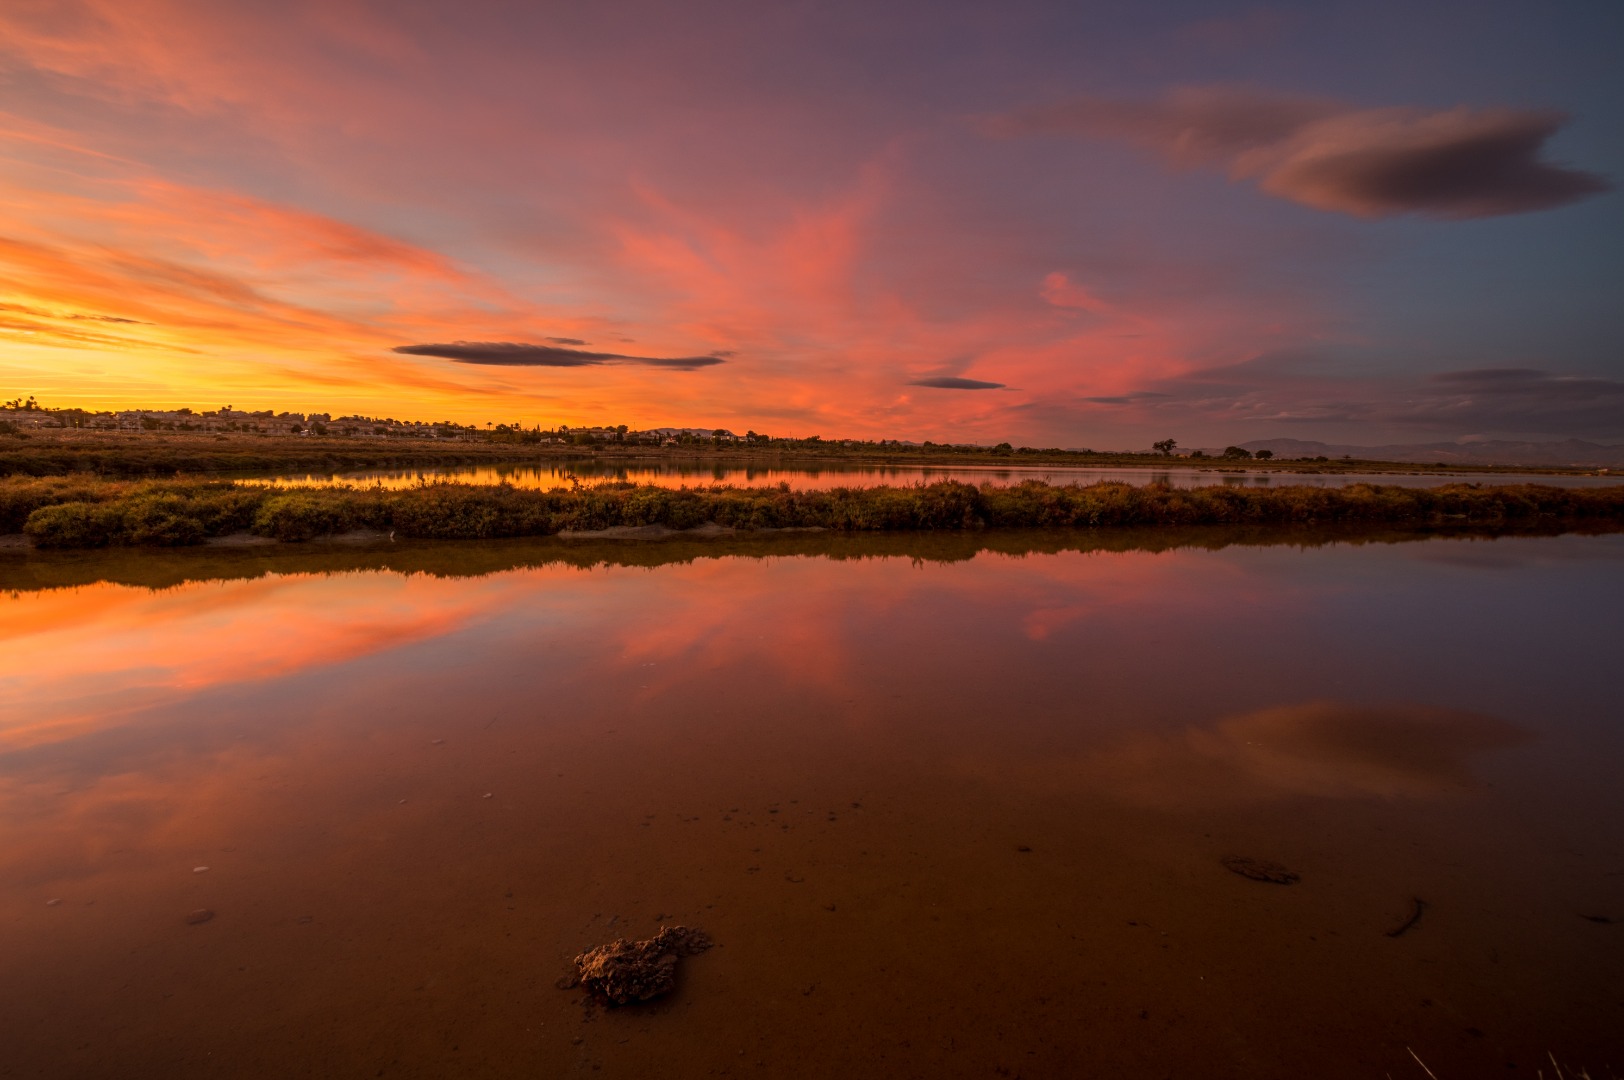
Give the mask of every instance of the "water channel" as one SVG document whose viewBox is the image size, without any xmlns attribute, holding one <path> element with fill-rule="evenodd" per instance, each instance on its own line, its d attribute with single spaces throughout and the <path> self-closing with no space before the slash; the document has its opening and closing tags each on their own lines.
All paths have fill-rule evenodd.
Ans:
<svg viewBox="0 0 1624 1080">
<path fill-rule="evenodd" d="M 1617 485 L 1618 475 L 1462 473 L 1444 470 L 1380 473 L 1311 473 L 1235 465 L 1193 466 L 1186 464 L 1164 468 L 1084 468 L 1067 466 L 905 465 L 759 465 L 682 463 L 669 461 L 577 458 L 495 465 L 289 474 L 266 478 L 265 482 L 294 486 L 378 486 L 395 489 L 436 482 L 490 485 L 506 483 L 520 488 L 548 490 L 604 482 L 627 482 L 672 488 L 709 486 L 770 487 L 785 485 L 791 490 L 818 490 L 842 487 L 907 486 L 951 480 L 969 484 L 1011 485 L 1034 480 L 1057 485 L 1113 481 L 1138 485 L 1156 483 L 1185 488 L 1215 485 L 1339 487 L 1362 482 L 1427 488 L 1449 483 L 1513 484 L 1534 483 L 1574 487 Z"/>
</svg>

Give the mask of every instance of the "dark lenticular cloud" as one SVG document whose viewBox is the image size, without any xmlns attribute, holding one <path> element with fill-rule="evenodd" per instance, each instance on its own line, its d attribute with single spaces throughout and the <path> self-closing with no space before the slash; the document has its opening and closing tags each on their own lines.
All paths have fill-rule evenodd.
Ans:
<svg viewBox="0 0 1624 1080">
<path fill-rule="evenodd" d="M 1123 395 L 1084 397 L 1082 400 L 1090 403 L 1112 405 L 1124 405 L 1140 403 L 1150 403 L 1152 399 L 1165 398 L 1170 396 L 1164 393 L 1145 391 L 1134 391 Z"/>
<path fill-rule="evenodd" d="M 569 368 L 617 365 L 635 365 L 680 370 L 693 370 L 725 363 L 722 358 L 714 356 L 680 357 L 675 358 L 641 357 L 525 343 L 460 341 L 447 344 L 429 344 L 400 346 L 393 349 L 396 353 L 444 358 L 459 363 L 492 366 L 515 366 Z"/>
<path fill-rule="evenodd" d="M 1450 220 L 1489 217 L 1555 208 L 1612 189 L 1605 177 L 1541 161 L 1543 146 L 1567 121 L 1563 114 L 1541 110 L 1458 108 L 1431 112 L 1407 108 L 1358 109 L 1332 102 L 1292 98 L 1224 88 L 1177 89 L 1154 103 L 1085 99 L 1029 109 L 989 121 L 988 130 L 1001 135 L 1058 134 L 1124 140 L 1159 151 L 1180 167 L 1218 166 L 1237 179 L 1254 179 L 1264 191 L 1308 206 L 1370 219 L 1412 212 Z"/>
<path fill-rule="evenodd" d="M 960 390 L 983 390 L 1002 389 L 1007 384 L 952 376 L 922 378 L 910 381 L 909 385 L 939 389 Z"/>
<path fill-rule="evenodd" d="M 563 337 L 549 337 L 544 340 L 554 344 L 569 346 L 581 346 L 589 343 L 582 339 Z"/>
</svg>

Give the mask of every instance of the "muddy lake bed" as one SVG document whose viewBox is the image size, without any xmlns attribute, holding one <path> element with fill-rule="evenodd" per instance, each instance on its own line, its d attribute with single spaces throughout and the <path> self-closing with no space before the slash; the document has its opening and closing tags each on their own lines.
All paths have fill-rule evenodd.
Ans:
<svg viewBox="0 0 1624 1080">
<path fill-rule="evenodd" d="M 1285 542 L 1208 531 L 1167 542 L 817 537 L 585 547 L 558 540 L 166 552 L 0 553 L 0 801 L 0 1012 L 8 1023 L 0 1076 L 1012 1076 L 1425 1077 L 1521 1076 L 1624 1068 L 1624 734 L 1617 694 L 1618 643 L 1624 640 L 1624 535 Z M 674 992 L 641 1005 L 607 1009 L 555 984 L 578 952 L 677 925 L 701 928 L 716 946 L 682 962 Z"/>
</svg>

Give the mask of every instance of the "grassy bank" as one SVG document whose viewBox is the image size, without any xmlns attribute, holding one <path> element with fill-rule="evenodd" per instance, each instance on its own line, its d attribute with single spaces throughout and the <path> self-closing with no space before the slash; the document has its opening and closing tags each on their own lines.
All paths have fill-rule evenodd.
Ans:
<svg viewBox="0 0 1624 1080">
<path fill-rule="evenodd" d="M 62 476 L 85 472 L 108 479 L 227 473 L 336 473 L 368 469 L 404 469 L 530 461 L 540 456 L 536 447 L 491 442 L 281 437 L 240 434 L 220 435 L 89 433 L 44 433 L 24 439 L 0 437 L 0 476 Z"/>
<path fill-rule="evenodd" d="M 543 445 L 507 441 L 281 436 L 238 432 L 217 434 L 48 431 L 22 436 L 0 434 L 0 477 L 91 474 L 112 479 L 219 474 L 330 474 L 373 469 L 412 469 L 575 459 L 627 463 L 758 465 L 789 467 L 899 465 L 1112 468 L 1265 468 L 1277 472 L 1326 473 L 1421 473 L 1443 468 L 1452 473 L 1580 474 L 1594 470 L 1574 468 L 1530 468 L 1465 464 L 1434 465 L 1345 459 L 1248 461 L 1217 458 L 1195 459 L 1140 453 L 892 445 L 879 452 L 873 445 L 781 441 L 768 448 L 729 445 L 654 447 L 597 443 L 589 446 Z"/>
<path fill-rule="evenodd" d="M 1177 489 L 1110 482 L 1058 487 L 1036 482 L 1007 487 L 943 482 L 927 486 L 836 489 L 824 491 L 719 487 L 676 490 L 614 482 L 572 491 L 535 491 L 503 486 L 431 484 L 401 491 L 355 488 L 284 489 L 209 480 L 123 481 L 78 476 L 0 481 L 0 532 L 25 532 L 38 546 L 60 548 L 142 545 L 180 546 L 243 532 L 285 541 L 299 541 L 360 529 L 392 532 L 403 538 L 486 539 L 653 525 L 683 530 L 709 524 L 745 530 L 812 527 L 845 532 L 977 530 L 986 528 L 1361 524 L 1447 527 L 1460 525 L 1517 527 L 1563 523 L 1624 525 L 1624 486 L 1575 490 L 1528 484 L 1493 487 L 1458 484 L 1428 489 L 1384 486 Z"/>
</svg>

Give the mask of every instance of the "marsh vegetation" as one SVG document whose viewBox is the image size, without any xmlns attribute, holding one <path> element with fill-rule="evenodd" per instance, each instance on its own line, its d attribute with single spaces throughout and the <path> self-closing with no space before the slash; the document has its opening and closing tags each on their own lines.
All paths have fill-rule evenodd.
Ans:
<svg viewBox="0 0 1624 1080">
<path fill-rule="evenodd" d="M 669 488 L 613 482 L 564 490 L 523 490 L 511 486 L 426 483 L 405 490 L 348 487 L 278 488 L 220 480 L 122 481 L 80 475 L 0 481 L 0 533 L 25 533 L 40 547 L 75 548 L 135 545 L 183 546 L 243 533 L 284 541 L 300 541 L 358 530 L 386 531 L 404 538 L 461 539 L 538 536 L 652 526 L 682 531 L 708 525 L 740 530 L 819 529 L 843 532 L 944 531 L 1020 528 L 1098 528 L 1225 525 L 1401 525 L 1415 527 L 1523 527 L 1535 524 L 1624 524 L 1624 485 L 1574 490 L 1535 484 L 1492 486 L 1453 484 L 1428 489 L 1359 483 L 1339 488 L 1288 486 L 1273 488 L 1136 486 L 1119 482 L 1059 486 L 1031 480 L 1014 486 L 974 485 L 953 481 L 907 487 L 838 488 L 813 491 L 733 487 Z"/>
</svg>

